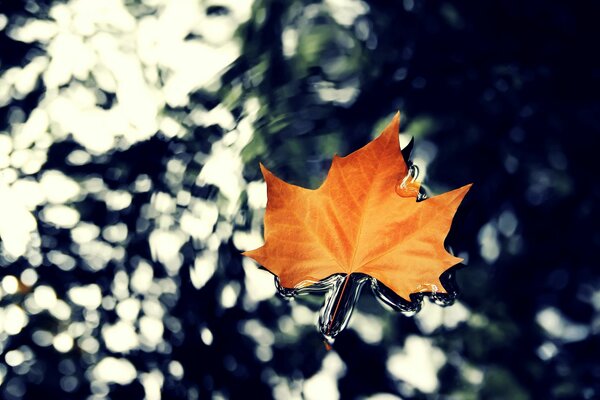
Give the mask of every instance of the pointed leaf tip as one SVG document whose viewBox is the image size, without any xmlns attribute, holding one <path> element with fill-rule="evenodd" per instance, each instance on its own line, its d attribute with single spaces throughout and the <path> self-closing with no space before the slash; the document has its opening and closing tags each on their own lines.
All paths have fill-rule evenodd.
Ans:
<svg viewBox="0 0 600 400">
<path fill-rule="evenodd" d="M 470 190 L 473 185 L 473 183 L 469 183 L 457 189 L 458 192 L 459 190 L 461 200 L 463 199 Z"/>
<path fill-rule="evenodd" d="M 377 139 L 381 139 L 381 143 L 385 143 L 389 150 L 395 153 L 397 151 L 400 153 L 399 133 L 400 125 L 400 114 L 401 113 L 397 112 L 392 119 L 386 126 L 382 131 Z M 403 157 L 400 155 L 398 155 L 398 157 Z M 376 140 L 370 143 L 376 142 Z"/>
<path fill-rule="evenodd" d="M 273 176 L 272 172 L 261 162 L 259 162 L 260 169 L 264 179 L 265 179 L 265 182 L 269 177 Z"/>
<path fill-rule="evenodd" d="M 401 116 L 400 111 L 397 111 L 389 125 L 395 128 L 395 133 L 398 134 L 399 134 L 400 119 Z"/>
</svg>

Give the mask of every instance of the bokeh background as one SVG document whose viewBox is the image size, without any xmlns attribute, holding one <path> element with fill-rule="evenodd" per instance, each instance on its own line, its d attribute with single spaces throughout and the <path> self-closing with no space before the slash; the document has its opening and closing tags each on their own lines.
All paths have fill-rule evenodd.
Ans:
<svg viewBox="0 0 600 400">
<path fill-rule="evenodd" d="M 225 399 L 229 398 L 324 399 L 567 399 L 600 397 L 600 232 L 597 154 L 600 119 L 597 4 L 591 1 L 255 0 L 78 0 L 58 1 L 6 0 L 0 1 L 0 398 L 4 399 Z M 414 163 L 420 167 L 423 182 L 433 195 L 474 181 L 474 186 L 457 215 L 447 242 L 468 266 L 455 270 L 460 294 L 454 306 L 442 308 L 425 300 L 422 311 L 412 318 L 384 309 L 365 289 L 349 326 L 327 352 L 314 326 L 323 297 L 314 295 L 287 302 L 276 295 L 272 277 L 239 253 L 261 244 L 266 191 L 257 166 L 260 160 L 285 180 L 311 188 L 320 185 L 334 153 L 346 154 L 370 141 L 398 109 L 402 114 L 402 141 L 415 137 Z"/>
</svg>

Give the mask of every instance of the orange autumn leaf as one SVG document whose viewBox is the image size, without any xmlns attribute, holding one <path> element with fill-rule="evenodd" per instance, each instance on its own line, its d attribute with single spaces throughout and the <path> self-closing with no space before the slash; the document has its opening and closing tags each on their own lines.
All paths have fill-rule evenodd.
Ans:
<svg viewBox="0 0 600 400">
<path fill-rule="evenodd" d="M 327 178 L 318 189 L 312 190 L 289 184 L 276 177 L 261 164 L 261 169 L 267 185 L 267 206 L 264 224 L 265 243 L 262 247 L 245 253 L 278 277 L 282 286 L 286 288 L 305 287 L 335 274 L 364 273 L 378 280 L 409 302 L 411 293 L 426 292 L 446 293 L 439 279 L 444 271 L 463 260 L 445 251 L 444 242 L 456 210 L 469 189 L 471 184 L 417 203 L 418 183 L 407 183 L 408 169 L 400 150 L 399 139 L 399 113 L 376 139 L 346 157 L 334 156 Z"/>
</svg>

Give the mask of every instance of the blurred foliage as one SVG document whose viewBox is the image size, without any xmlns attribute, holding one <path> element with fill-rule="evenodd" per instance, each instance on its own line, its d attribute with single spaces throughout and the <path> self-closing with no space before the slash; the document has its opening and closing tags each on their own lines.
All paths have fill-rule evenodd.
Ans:
<svg viewBox="0 0 600 400">
<path fill-rule="evenodd" d="M 255 0 L 250 18 L 236 32 L 242 51 L 218 79 L 192 89 L 187 104 L 166 100 L 158 116 L 177 122 L 180 133 L 173 135 L 162 126 L 145 140 L 116 142 L 113 150 L 95 154 L 68 132 L 43 149 L 44 162 L 36 172 L 18 171 L 18 179 L 40 181 L 46 171 L 59 171 L 84 189 L 67 204 L 79 213 L 78 225 L 99 227 L 95 247 L 84 247 L 74 228 L 49 223 L 45 203 L 33 208 L 38 227 L 27 253 L 16 259 L 0 252 L 0 276 L 19 277 L 18 289 L 11 293 L 9 280 L 0 299 L 1 319 L 25 309 L 27 321 L 15 335 L 0 330 L 0 391 L 3 398 L 156 398 L 156 390 L 166 398 L 276 398 L 314 397 L 309 383 L 316 375 L 336 382 L 340 398 L 365 398 L 381 392 L 407 398 L 483 398 L 496 399 L 595 398 L 600 396 L 600 282 L 597 259 L 600 186 L 593 164 L 600 123 L 600 102 L 596 91 L 600 68 L 595 56 L 598 6 L 593 2 L 528 1 L 476 2 Z M 444 319 L 428 329 L 432 306 L 413 319 L 386 311 L 366 292 L 358 304 L 357 323 L 338 337 L 333 354 L 326 352 L 313 325 L 322 299 L 310 296 L 288 304 L 278 297 L 252 298 L 251 265 L 241 260 L 241 237 L 260 234 L 261 207 L 252 204 L 251 185 L 260 182 L 259 160 L 286 181 L 309 187 L 319 186 L 334 153 L 346 154 L 368 142 L 398 108 L 403 114 L 402 131 L 415 136 L 414 162 L 425 171 L 425 183 L 434 194 L 472 182 L 476 183 L 460 210 L 447 242 L 469 265 L 456 271 L 464 317 L 455 325 Z M 10 32 L 28 18 L 49 20 L 48 10 L 58 2 L 2 1 L 0 13 L 8 18 L 0 32 L 0 75 L 24 65 L 47 50 L 42 43 L 17 40 Z M 0 107 L 0 134 L 9 135 L 50 95 L 41 77 L 29 92 L 15 92 Z M 209 158 L 233 147 L 241 142 L 240 198 L 225 185 L 228 174 L 222 181 L 206 179 Z M 130 323 L 140 344 L 119 352 L 102 331 L 122 320 L 118 305 L 132 298 L 141 309 Z M 432 388 L 393 367 L 416 343 L 424 345 L 410 360 L 439 357 Z M 130 363 L 137 371 L 126 383 L 104 378 L 96 367 L 110 357 Z M 29 304 L 40 286 L 50 287 L 69 311 L 67 316 Z M 95 308 L 78 304 L 71 289 L 98 284 L 103 299 Z M 201 3 L 205 14 L 214 18 L 228 18 L 236 3 Z M 157 11 L 150 2 L 124 2 L 127 9 L 138 19 Z M 195 208 L 204 210 L 191 223 L 208 227 L 207 234 L 189 233 L 183 222 Z M 150 284 L 144 291 L 132 283 L 136 273 L 151 266 Z M 123 208 L 112 205 L 108 192 L 131 195 Z M 99 106 L 109 109 L 122 99 L 107 91 Z M 75 83 L 93 89 L 94 81 L 74 76 L 56 91 Z M 107 228 L 124 223 L 126 237 L 114 240 Z M 74 164 L 70 157 L 76 150 L 88 153 L 89 161 Z M 158 68 L 156 85 L 161 89 L 171 70 Z M 61 346 L 62 331 L 74 340 L 72 346 Z M 456 315 L 456 306 L 441 310 L 443 317 Z M 161 243 L 176 248 L 176 254 L 161 252 Z M 159 340 L 145 343 L 154 331 L 162 329 Z M 362 331 L 366 327 L 381 333 L 373 339 Z M 253 138 L 244 147 L 242 136 L 250 130 Z M 270 276 L 265 273 L 256 278 L 270 286 Z M 50 332 L 50 343 L 45 343 L 40 332 Z M 223 110 L 227 118 L 210 119 Z"/>
</svg>

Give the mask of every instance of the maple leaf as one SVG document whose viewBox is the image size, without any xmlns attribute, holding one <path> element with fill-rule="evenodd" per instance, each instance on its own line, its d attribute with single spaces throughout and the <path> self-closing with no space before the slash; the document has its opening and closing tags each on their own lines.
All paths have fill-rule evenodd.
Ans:
<svg viewBox="0 0 600 400">
<path fill-rule="evenodd" d="M 417 203 L 418 183 L 407 182 L 408 168 L 400 150 L 399 139 L 399 112 L 378 137 L 363 147 L 345 157 L 334 156 L 327 178 L 318 189 L 312 190 L 289 184 L 279 179 L 261 164 L 261 169 L 267 185 L 267 206 L 264 223 L 265 244 L 261 247 L 242 254 L 252 258 L 278 277 L 282 286 L 286 288 L 306 287 L 335 274 L 364 273 L 378 280 L 408 302 L 412 293 L 428 292 L 447 293 L 439 279 L 442 273 L 463 260 L 445 251 L 444 242 L 456 210 L 469 189 L 471 184 Z"/>
</svg>

